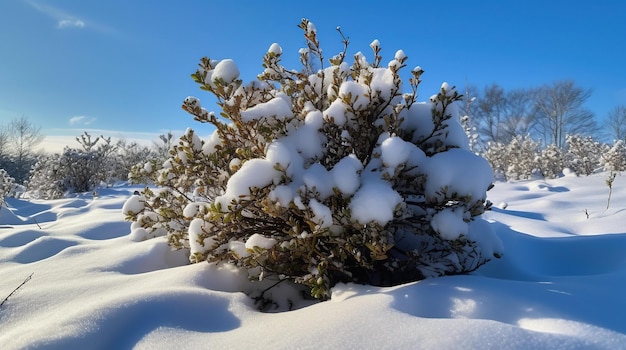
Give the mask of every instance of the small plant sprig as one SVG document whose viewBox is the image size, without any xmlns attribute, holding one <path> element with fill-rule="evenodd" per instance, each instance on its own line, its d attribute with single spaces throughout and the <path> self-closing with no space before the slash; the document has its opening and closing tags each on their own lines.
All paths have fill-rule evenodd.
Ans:
<svg viewBox="0 0 626 350">
<path fill-rule="evenodd" d="M 612 186 L 616 176 L 616 172 L 612 171 L 611 171 L 608 178 L 605 181 L 605 182 L 609 189 L 606 209 L 608 210 L 610 206 L 610 202 L 612 193 Z"/>
<path fill-rule="evenodd" d="M 7 296 L 4 299 L 0 304 L 0 307 L 4 305 L 7 300 L 23 286 L 29 281 L 31 280 L 34 273 L 32 273 L 19 285 Z"/>
</svg>

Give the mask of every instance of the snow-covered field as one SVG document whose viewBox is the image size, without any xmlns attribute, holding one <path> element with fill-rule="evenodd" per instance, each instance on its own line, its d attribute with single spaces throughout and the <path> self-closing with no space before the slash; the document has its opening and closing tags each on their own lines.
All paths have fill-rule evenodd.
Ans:
<svg viewBox="0 0 626 350">
<path fill-rule="evenodd" d="M 8 206 L 0 209 L 0 300 L 4 299 L 32 273 L 32 278 L 0 306 L 0 348 L 107 349 L 242 349 L 246 348 L 271 349 L 515 349 L 600 348 L 609 349 L 626 348 L 626 176 L 616 177 L 610 207 L 607 211 L 607 173 L 584 177 L 564 177 L 560 179 L 499 183 L 488 194 L 495 208 L 485 215 L 504 243 L 505 256 L 482 267 L 472 275 L 444 277 L 388 288 L 354 285 L 336 285 L 331 300 L 288 312 L 260 313 L 248 297 L 240 291 L 243 277 L 226 268 L 216 268 L 204 263 L 188 265 L 183 252 L 172 252 L 162 237 L 137 243 L 129 239 L 130 223 L 123 221 L 121 207 L 136 188 L 125 186 L 103 189 L 96 199 L 90 194 L 52 201 L 29 201 L 7 198 Z"/>
</svg>

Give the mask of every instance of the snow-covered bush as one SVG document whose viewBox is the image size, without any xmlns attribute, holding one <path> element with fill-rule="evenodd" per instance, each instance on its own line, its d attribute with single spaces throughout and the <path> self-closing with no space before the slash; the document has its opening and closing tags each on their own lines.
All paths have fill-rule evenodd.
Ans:
<svg viewBox="0 0 626 350">
<path fill-rule="evenodd" d="M 509 167 L 510 162 L 508 152 L 507 145 L 499 142 L 488 142 L 485 150 L 482 155 L 489 163 L 492 168 L 496 178 L 500 180 L 506 180 L 507 178 L 506 173 Z"/>
<path fill-rule="evenodd" d="M 61 155 L 55 154 L 40 157 L 38 162 L 32 168 L 27 185 L 28 197 L 35 198 L 53 199 L 62 197 L 66 193 L 77 193 L 93 191 L 96 187 L 103 183 L 109 185 L 118 180 L 126 179 L 130 166 L 121 158 L 130 154 L 128 148 L 123 151 L 119 149 L 119 144 L 112 143 L 110 138 L 106 138 L 102 136 L 93 138 L 86 132 L 76 139 L 81 147 L 77 148 L 66 147 Z"/>
<path fill-rule="evenodd" d="M 203 58 L 193 78 L 202 89 L 215 95 L 222 110 L 219 117 L 205 109 L 198 98 L 187 97 L 182 107 L 198 121 L 212 124 L 216 131 L 204 141 L 191 129 L 187 130 L 162 166 L 156 167 L 150 162 L 140 169 L 138 176 L 150 176 L 161 189 L 146 188 L 140 196 L 132 196 L 123 209 L 132 224 L 133 236 L 167 234 L 170 244 L 177 248 L 189 248 L 191 261 L 229 262 L 246 269 L 252 279 L 274 278 L 307 285 L 314 297 L 324 299 L 330 296 L 329 288 L 340 281 L 390 285 L 436 276 L 469 272 L 501 254 L 500 242 L 484 221 L 474 219 L 487 209 L 486 192 L 493 182 L 493 171 L 485 160 L 469 151 L 467 137 L 459 122 L 456 102 L 462 99 L 455 88 L 446 84 L 427 102 L 415 102 L 423 69 L 413 68 L 406 93 L 399 72 L 406 66 L 407 56 L 400 49 L 386 67 L 381 65 L 380 45 L 377 39 L 370 44 L 375 55 L 372 63 L 359 51 L 350 66 L 346 57 L 348 42 L 344 38 L 344 51 L 330 59 L 330 66 L 325 68 L 315 26 L 304 18 L 299 26 L 303 31 L 308 46 L 300 50 L 301 71 L 288 69 L 281 65 L 282 47 L 273 43 L 263 58 L 264 70 L 257 81 L 243 84 L 236 63 L 229 59 L 219 61 Z"/>
<path fill-rule="evenodd" d="M 606 152 L 601 155 L 600 160 L 600 164 L 605 171 L 620 172 L 626 170 L 626 143 L 622 140 L 617 140 Z"/>
<path fill-rule="evenodd" d="M 63 187 L 67 190 L 73 193 L 78 193 L 89 192 L 96 188 L 101 182 L 105 180 L 105 176 L 102 172 L 103 155 L 95 151 L 85 151 L 80 149 L 66 148 L 63 153 L 60 159 L 60 166 L 65 172 Z"/>
<path fill-rule="evenodd" d="M 0 169 L 0 204 L 1 206 L 4 202 L 5 197 L 13 196 L 16 188 L 15 179 L 10 176 L 4 169 Z"/>
<path fill-rule="evenodd" d="M 538 167 L 538 163 L 537 158 L 539 154 L 539 148 L 540 144 L 527 135 L 523 136 L 517 134 L 506 147 L 507 158 L 509 163 L 506 172 L 507 178 L 512 178 L 517 180 L 522 179 L 529 179 L 533 173 Z"/>
<path fill-rule="evenodd" d="M 31 198 L 42 199 L 54 199 L 61 198 L 65 192 L 65 189 L 63 183 L 66 176 L 64 169 L 61 168 L 61 156 L 58 154 L 53 154 L 40 157 L 31 170 L 29 179 L 26 183 L 27 192 L 27 196 Z"/>
<path fill-rule="evenodd" d="M 562 174 L 564 167 L 564 159 L 562 150 L 554 144 L 551 144 L 542 150 L 541 149 L 540 155 L 537 162 L 541 172 L 544 177 L 553 179 L 558 177 Z"/>
<path fill-rule="evenodd" d="M 600 159 L 606 148 L 604 145 L 596 141 L 591 137 L 584 137 L 580 135 L 567 135 L 566 138 L 567 150 L 565 156 L 565 166 L 576 173 L 578 175 L 590 175 L 600 168 Z"/>
</svg>

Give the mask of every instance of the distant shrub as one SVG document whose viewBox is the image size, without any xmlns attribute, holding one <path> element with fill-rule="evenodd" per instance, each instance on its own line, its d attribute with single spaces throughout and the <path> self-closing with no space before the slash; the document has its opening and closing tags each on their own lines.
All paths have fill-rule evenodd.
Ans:
<svg viewBox="0 0 626 350">
<path fill-rule="evenodd" d="M 622 140 L 618 140 L 614 142 L 613 147 L 606 147 L 606 151 L 600 156 L 600 164 L 605 171 L 616 172 L 620 172 L 626 170 L 626 143 Z"/>
<path fill-rule="evenodd" d="M 591 137 L 584 137 L 580 135 L 567 135 L 566 138 L 567 149 L 565 155 L 565 166 L 572 170 L 578 175 L 583 175 L 587 176 L 592 174 L 596 171 L 600 169 L 600 159 L 606 148 L 606 146 L 596 141 Z"/>
<path fill-rule="evenodd" d="M 564 160 L 563 151 L 553 143 L 545 148 L 540 151 L 540 155 L 538 161 L 538 165 L 541 172 L 544 177 L 551 179 L 559 177 L 562 173 L 565 165 Z"/>
<path fill-rule="evenodd" d="M 4 199 L 7 197 L 14 196 L 16 187 L 15 179 L 8 174 L 4 169 L 0 169 L 0 206 L 4 203 Z"/>
<path fill-rule="evenodd" d="M 494 172 L 495 177 L 501 180 L 507 180 L 507 171 L 511 162 L 509 157 L 507 145 L 500 142 L 488 142 L 485 150 L 482 155 L 489 163 L 492 168 Z"/>
<path fill-rule="evenodd" d="M 50 155 L 40 156 L 38 160 L 32 168 L 30 174 L 29 180 L 26 182 L 27 196 L 31 198 L 42 199 L 54 199 L 61 198 L 64 194 L 66 190 L 64 186 L 65 173 L 65 169 L 61 168 L 61 156 L 58 154 L 52 154 Z"/>
<path fill-rule="evenodd" d="M 512 138 L 511 142 L 506 146 L 507 158 L 509 162 L 506 172 L 507 178 L 519 180 L 520 179 L 530 179 L 532 175 L 539 167 L 538 157 L 540 144 L 527 135 L 523 136 L 519 135 Z"/>
<path fill-rule="evenodd" d="M 344 51 L 330 59 L 330 66 L 325 68 L 316 30 L 312 23 L 305 19 L 299 24 L 308 46 L 299 50 L 302 70 L 290 70 L 281 65 L 282 47 L 273 43 L 263 58 L 264 70 L 253 83 L 242 84 L 236 64 L 228 59 L 219 61 L 203 58 L 193 78 L 201 87 L 215 96 L 222 111 L 219 116 L 203 108 L 199 99 L 189 96 L 182 106 L 198 121 L 212 124 L 216 131 L 204 141 L 190 128 L 171 149 L 169 158 L 164 163 L 150 162 L 135 168 L 131 177 L 151 178 L 159 189 L 146 188 L 140 196 L 133 196 L 123 207 L 136 238 L 166 235 L 172 247 L 190 249 L 190 261 L 229 262 L 247 270 L 251 279 L 271 278 L 299 283 L 308 287 L 315 298 L 325 299 L 330 296 L 330 288 L 339 281 L 391 285 L 424 278 L 472 271 L 501 253 L 499 242 L 486 224 L 474 219 L 487 209 L 486 192 L 492 183 L 493 175 L 488 163 L 468 150 L 468 138 L 459 122 L 456 102 L 462 98 L 455 88 L 446 84 L 427 102 L 415 102 L 423 70 L 418 66 L 411 71 L 407 92 L 403 92 L 400 72 L 406 65 L 407 57 L 400 49 L 386 66 L 381 65 L 380 45 L 377 40 L 370 44 L 375 57 L 371 63 L 360 53 L 355 54 L 352 66 L 345 61 L 348 42 L 344 37 Z"/>
</svg>

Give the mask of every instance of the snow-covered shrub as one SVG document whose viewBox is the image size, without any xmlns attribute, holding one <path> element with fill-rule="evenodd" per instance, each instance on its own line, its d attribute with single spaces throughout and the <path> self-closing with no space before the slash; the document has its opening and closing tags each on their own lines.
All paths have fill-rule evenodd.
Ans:
<svg viewBox="0 0 626 350">
<path fill-rule="evenodd" d="M 620 172 L 626 170 L 626 143 L 622 140 L 618 140 L 614 142 L 613 146 L 600 156 L 600 164 L 605 171 Z"/>
<path fill-rule="evenodd" d="M 508 170 L 510 162 L 508 153 L 507 149 L 507 145 L 499 142 L 488 142 L 485 150 L 482 155 L 489 163 L 493 170 L 496 177 L 500 180 L 506 180 L 507 178 L 506 171 Z"/>
<path fill-rule="evenodd" d="M 16 188 L 15 179 L 10 176 L 4 169 L 0 169 L 0 204 L 1 206 L 4 202 L 5 197 L 14 196 L 15 188 Z"/>
<path fill-rule="evenodd" d="M 222 110 L 219 117 L 205 109 L 198 98 L 186 97 L 183 106 L 196 120 L 216 126 L 214 133 L 204 141 L 190 128 L 171 151 L 171 157 L 158 168 L 148 161 L 137 176 L 150 176 L 161 189 L 146 188 L 141 195 L 130 198 L 123 211 L 133 223 L 133 235 L 159 235 L 165 231 L 173 247 L 190 249 L 190 261 L 229 262 L 246 269 L 252 279 L 273 278 L 307 285 L 314 297 L 324 299 L 330 296 L 329 288 L 340 281 L 390 285 L 431 277 L 472 271 L 501 253 L 500 243 L 486 223 L 474 219 L 487 209 L 486 192 L 493 182 L 493 171 L 485 160 L 469 151 L 467 137 L 459 122 L 456 102 L 462 98 L 455 88 L 446 84 L 427 102 L 416 102 L 417 90 L 423 70 L 419 67 L 413 69 L 408 83 L 409 91 L 404 93 L 399 71 L 406 66 L 407 56 L 400 49 L 386 67 L 381 65 L 380 46 L 377 40 L 371 43 L 375 58 L 370 63 L 360 51 L 350 66 L 346 58 L 348 43 L 344 39 L 344 51 L 330 59 L 330 66 L 325 68 L 315 28 L 306 18 L 300 25 L 308 46 L 299 51 L 303 70 L 290 70 L 281 65 L 282 47 L 273 43 L 263 58 L 264 70 L 257 81 L 243 84 L 236 63 L 229 59 L 219 61 L 203 58 L 193 78 L 202 89 L 215 95 Z M 311 64 L 314 59 L 321 69 L 315 71 Z"/>
<path fill-rule="evenodd" d="M 580 135 L 567 135 L 566 137 L 567 151 L 565 155 L 565 166 L 572 170 L 578 175 L 590 175 L 596 171 L 600 166 L 600 158 L 606 148 L 604 145 L 596 141 L 591 137 L 584 137 Z"/>
<path fill-rule="evenodd" d="M 66 176 L 64 169 L 61 168 L 61 156 L 58 154 L 53 154 L 40 157 L 31 170 L 29 180 L 26 182 L 27 196 L 31 198 L 42 199 L 57 199 L 62 197 L 65 192 L 63 182 Z"/>
<path fill-rule="evenodd" d="M 533 173 L 538 167 L 537 157 L 539 154 L 539 143 L 533 140 L 530 136 L 526 135 L 524 136 L 516 135 L 506 147 L 507 158 L 509 162 L 506 172 L 507 178 L 512 178 L 517 180 L 522 179 L 529 179 Z"/>
<path fill-rule="evenodd" d="M 100 136 L 94 139 L 86 132 L 75 139 L 81 144 L 79 148 L 66 147 L 61 155 L 56 154 L 40 157 L 38 162 L 32 167 L 29 180 L 27 182 L 27 192 L 29 197 L 49 199 L 60 198 L 66 193 L 77 193 L 93 191 L 96 187 L 103 183 L 109 185 L 116 181 L 126 179 L 129 167 L 124 168 L 124 163 L 121 158 L 126 154 L 119 150 L 119 145 L 111 143 L 111 139 Z"/>
<path fill-rule="evenodd" d="M 562 173 L 564 168 L 564 159 L 562 150 L 554 144 L 551 144 L 542 150 L 541 149 L 540 155 L 537 161 L 539 167 L 543 176 L 551 179 L 559 177 Z"/>
<path fill-rule="evenodd" d="M 96 151 L 87 151 L 79 149 L 66 148 L 63 153 L 60 159 L 60 167 L 65 171 L 65 177 L 63 180 L 63 188 L 71 192 L 76 193 L 89 192 L 96 188 L 101 182 L 105 180 L 105 176 L 102 171 L 103 155 Z"/>
<path fill-rule="evenodd" d="M 128 168 L 129 172 L 127 176 L 129 180 L 129 182 L 139 184 L 153 184 L 155 180 L 152 176 L 159 170 L 163 168 L 163 163 L 170 158 L 171 152 L 175 146 L 174 141 L 173 134 L 170 131 L 166 134 L 159 135 L 160 142 L 153 142 L 153 149 L 143 148 L 143 152 L 136 154 L 135 160 L 131 164 L 132 166 Z M 189 135 L 182 137 L 187 139 Z M 194 131 L 189 129 L 188 133 Z M 175 151 L 175 154 L 179 151 Z"/>
</svg>

